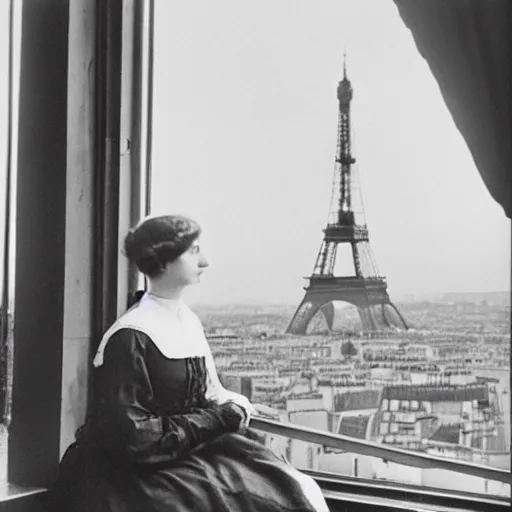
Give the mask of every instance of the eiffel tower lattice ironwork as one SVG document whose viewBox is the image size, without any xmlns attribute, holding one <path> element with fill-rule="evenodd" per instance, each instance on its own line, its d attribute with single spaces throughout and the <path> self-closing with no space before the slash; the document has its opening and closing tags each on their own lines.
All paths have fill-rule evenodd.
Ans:
<svg viewBox="0 0 512 512">
<path fill-rule="evenodd" d="M 332 200 L 327 227 L 323 230 L 324 236 L 312 275 L 309 278 L 309 286 L 305 287 L 305 295 L 288 327 L 286 332 L 296 334 L 305 334 L 312 319 L 321 311 L 329 327 L 332 331 L 335 313 L 334 301 L 342 301 L 357 307 L 363 331 L 387 330 L 391 328 L 408 329 L 404 319 L 389 297 L 385 278 L 378 275 L 377 268 L 369 242 L 368 228 L 365 222 L 358 224 L 352 204 L 353 200 L 352 194 L 355 180 L 350 167 L 356 162 L 351 153 L 351 135 L 350 108 L 353 92 L 351 84 L 347 77 L 345 62 L 343 80 L 338 83 L 337 96 L 339 104 L 338 131 Z M 354 275 L 344 276 L 334 276 L 338 248 L 342 243 L 350 246 L 354 271 Z"/>
</svg>

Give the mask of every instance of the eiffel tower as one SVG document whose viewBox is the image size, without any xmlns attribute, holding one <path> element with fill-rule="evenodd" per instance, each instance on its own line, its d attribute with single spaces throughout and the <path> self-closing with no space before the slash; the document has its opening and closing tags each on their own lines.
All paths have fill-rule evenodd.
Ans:
<svg viewBox="0 0 512 512">
<path fill-rule="evenodd" d="M 339 104 L 338 131 L 334 178 L 331 206 L 327 227 L 323 230 L 324 236 L 312 275 L 308 279 L 310 285 L 304 288 L 306 292 L 287 329 L 286 333 L 305 334 L 311 321 L 319 312 L 323 315 L 330 330 L 332 330 L 335 316 L 334 301 L 342 301 L 357 307 L 363 331 L 371 331 L 395 329 L 408 329 L 404 319 L 388 296 L 386 278 L 379 276 L 369 241 L 368 229 L 366 223 L 358 224 L 352 204 L 354 183 L 351 168 L 355 161 L 351 153 L 350 108 L 353 92 L 351 84 L 346 75 L 346 61 L 344 61 L 343 80 L 338 83 L 337 96 Z M 350 246 L 354 275 L 342 276 L 334 276 L 335 265 L 339 247 L 344 244 Z"/>
</svg>

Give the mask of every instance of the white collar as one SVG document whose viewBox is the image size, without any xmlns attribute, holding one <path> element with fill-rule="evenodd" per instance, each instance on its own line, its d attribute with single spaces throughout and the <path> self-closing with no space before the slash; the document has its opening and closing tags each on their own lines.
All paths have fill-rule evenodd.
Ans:
<svg viewBox="0 0 512 512">
<path fill-rule="evenodd" d="M 181 300 L 174 300 L 166 299 L 149 294 L 145 294 L 140 301 L 117 320 L 106 332 L 101 341 L 93 363 L 97 367 L 103 365 L 103 354 L 108 341 L 117 331 L 126 328 L 136 330 L 149 336 L 153 342 L 164 356 L 170 359 L 181 359 L 191 357 L 203 356 L 207 354 L 209 349 L 200 320 Z"/>
</svg>

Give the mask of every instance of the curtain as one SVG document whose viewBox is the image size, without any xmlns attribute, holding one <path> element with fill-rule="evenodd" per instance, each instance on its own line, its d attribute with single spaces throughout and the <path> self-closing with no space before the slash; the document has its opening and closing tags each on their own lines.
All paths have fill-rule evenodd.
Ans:
<svg viewBox="0 0 512 512">
<path fill-rule="evenodd" d="M 507 217 L 511 218 L 512 158 L 512 117 L 511 113 L 512 93 L 512 0 L 394 0 L 402 19 L 411 32 L 420 53 L 425 59 L 439 85 L 443 97 L 457 127 L 465 139 L 480 174 L 491 195 L 503 207 Z M 464 192 L 464 182 L 459 186 Z"/>
</svg>

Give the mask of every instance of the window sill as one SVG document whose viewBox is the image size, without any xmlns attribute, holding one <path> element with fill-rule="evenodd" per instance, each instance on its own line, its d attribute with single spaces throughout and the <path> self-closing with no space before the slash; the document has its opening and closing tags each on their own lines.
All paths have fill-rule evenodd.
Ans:
<svg viewBox="0 0 512 512">
<path fill-rule="evenodd" d="M 47 491 L 47 489 L 39 487 L 23 487 L 13 484 L 3 481 L 5 482 L 0 482 L 0 510 L 7 510 L 7 505 L 12 501 L 31 499 L 38 497 Z"/>
<path fill-rule="evenodd" d="M 355 477 L 348 477 L 335 474 L 303 469 L 303 472 L 313 477 L 320 486 L 332 511 L 345 510 L 347 506 L 355 506 L 354 510 L 411 510 L 425 512 L 433 511 L 444 512 L 452 512 L 501 511 L 510 510 L 510 499 L 479 495 L 410 485 L 403 485 L 387 481 L 371 481 Z"/>
</svg>

